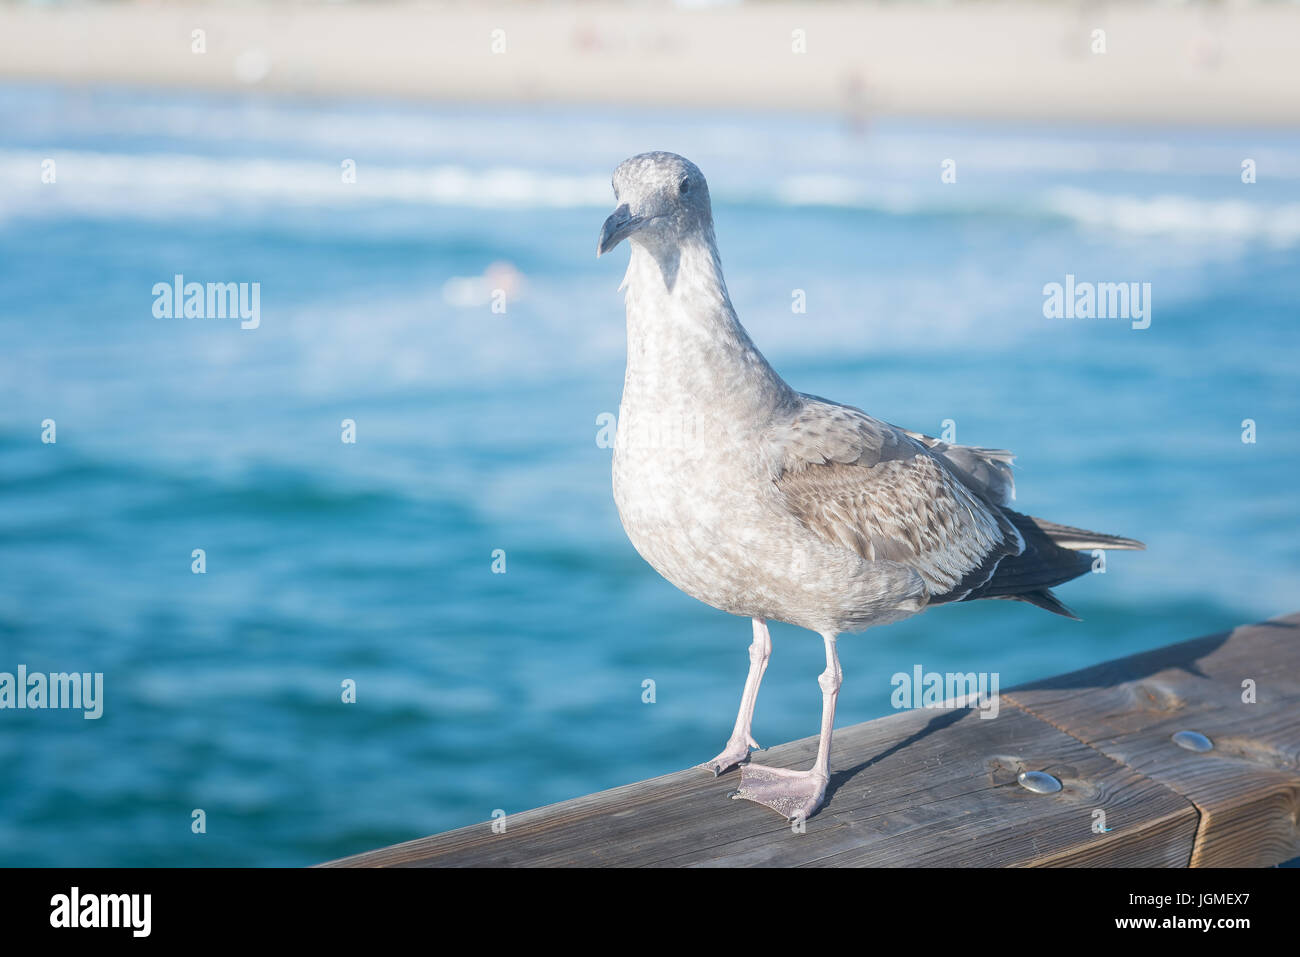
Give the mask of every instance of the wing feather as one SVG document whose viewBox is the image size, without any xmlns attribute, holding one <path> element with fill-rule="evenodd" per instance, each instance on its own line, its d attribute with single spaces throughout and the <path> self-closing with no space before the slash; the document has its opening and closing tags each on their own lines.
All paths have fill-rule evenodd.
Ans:
<svg viewBox="0 0 1300 957">
<path fill-rule="evenodd" d="M 1009 450 L 952 445 L 934 437 L 904 429 L 898 430 L 924 445 L 933 453 L 941 456 L 949 467 L 958 472 L 965 484 L 980 491 L 988 500 L 999 506 L 1010 505 L 1015 499 L 1014 477 L 1010 468 L 1015 457 Z"/>
<path fill-rule="evenodd" d="M 945 450 L 966 448 L 946 446 L 938 452 L 927 446 L 922 436 L 885 424 L 856 409 L 807 396 L 802 408 L 775 435 L 778 451 L 775 481 L 789 511 L 815 534 L 870 561 L 894 561 L 913 567 L 924 581 L 932 602 L 957 600 L 988 581 L 1002 557 L 1019 554 L 1025 545 L 1016 528 L 1001 512 L 985 485 L 945 457 Z"/>
</svg>

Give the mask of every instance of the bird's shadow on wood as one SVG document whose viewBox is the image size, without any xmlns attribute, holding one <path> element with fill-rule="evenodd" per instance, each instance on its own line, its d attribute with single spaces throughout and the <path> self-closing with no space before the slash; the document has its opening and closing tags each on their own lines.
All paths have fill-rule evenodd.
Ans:
<svg viewBox="0 0 1300 957">
<path fill-rule="evenodd" d="M 965 715 L 973 710 L 968 707 L 946 711 L 929 720 L 925 727 L 892 745 L 874 756 L 850 768 L 832 773 L 828 782 L 826 799 L 828 803 L 838 789 L 861 772 L 933 734 L 961 720 Z"/>
<path fill-rule="evenodd" d="M 1197 678 L 1209 679 L 1199 662 L 1214 653 L 1231 638 L 1233 632 L 1222 632 L 1087 667 L 1077 671 L 1027 682 L 1006 690 L 1011 695 L 1021 692 L 1114 687 L 1121 684 L 1147 679 L 1163 671 L 1175 669 Z M 1283 622 L 1265 622 L 1261 625 L 1296 627 Z"/>
<path fill-rule="evenodd" d="M 1198 678 L 1210 679 L 1199 664 L 1201 660 L 1215 652 L 1232 637 L 1231 631 L 1204 637 L 1106 662 L 1074 672 L 1025 683 L 1007 690 L 1006 694 L 1031 691 L 1057 691 L 1112 687 L 1149 678 L 1163 671 L 1176 669 Z M 864 761 L 841 771 L 832 772 L 827 788 L 827 803 L 838 789 L 864 771 L 959 721 L 973 709 L 961 708 L 946 711 L 930 719 L 924 727 Z M 1295 624 L 1283 621 L 1258 622 L 1254 627 L 1296 628 Z"/>
</svg>

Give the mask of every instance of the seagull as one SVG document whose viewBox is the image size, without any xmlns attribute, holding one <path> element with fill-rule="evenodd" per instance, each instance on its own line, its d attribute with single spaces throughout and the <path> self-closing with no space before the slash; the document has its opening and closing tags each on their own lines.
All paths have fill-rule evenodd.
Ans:
<svg viewBox="0 0 1300 957">
<path fill-rule="evenodd" d="M 627 536 L 640 555 L 672 585 L 712 607 L 753 620 L 748 672 L 734 729 L 722 752 L 699 767 L 718 775 L 740 765 L 740 786 L 731 796 L 763 804 L 792 820 L 810 818 L 824 803 L 837 698 L 843 679 L 836 648 L 837 636 L 908 618 L 933 605 L 979 599 L 1013 599 L 1075 619 L 1049 589 L 1091 570 L 1093 549 L 1143 549 L 1138 541 L 1052 523 L 1013 511 L 1012 454 L 1005 450 L 960 446 L 883 422 L 852 406 L 797 392 L 777 374 L 743 329 L 728 295 L 716 244 L 708 186 L 698 166 L 671 152 L 648 152 L 624 160 L 612 175 L 616 208 L 602 225 L 597 257 L 627 240 L 631 251 L 626 277 L 627 365 L 612 460 L 613 495 Z M 768 621 L 785 622 L 817 632 L 824 639 L 826 668 L 819 676 L 822 715 L 817 756 L 811 770 L 797 771 L 749 763 L 755 703 L 772 649 Z"/>
</svg>

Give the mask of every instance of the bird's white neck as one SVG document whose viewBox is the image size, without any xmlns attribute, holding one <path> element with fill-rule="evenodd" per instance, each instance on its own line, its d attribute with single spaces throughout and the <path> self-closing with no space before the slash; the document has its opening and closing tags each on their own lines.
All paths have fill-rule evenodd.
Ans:
<svg viewBox="0 0 1300 957">
<path fill-rule="evenodd" d="M 774 409 L 793 400 L 794 394 L 756 348 L 739 321 L 729 299 L 711 228 L 669 243 L 633 242 L 628 270 L 625 278 L 628 348 L 624 393 L 624 407 L 634 402 L 645 408 L 719 408 L 752 421 L 771 415 Z"/>
</svg>

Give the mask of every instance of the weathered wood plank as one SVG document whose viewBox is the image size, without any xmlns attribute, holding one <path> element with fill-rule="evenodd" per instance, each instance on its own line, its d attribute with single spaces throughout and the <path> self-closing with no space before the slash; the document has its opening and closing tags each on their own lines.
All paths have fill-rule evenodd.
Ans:
<svg viewBox="0 0 1300 957">
<path fill-rule="evenodd" d="M 1267 866 L 1300 854 L 1300 621 L 1297 614 L 1106 664 L 1013 690 L 1004 697 L 1116 760 L 1190 799 L 1201 817 L 1191 866 Z M 1170 736 L 1185 729 L 1209 736 L 1214 749 L 1199 754 L 1176 746 Z M 1256 703 L 1243 701 L 1243 682 L 1254 682 Z"/>
<path fill-rule="evenodd" d="M 502 866 L 1003 865 L 1069 862 L 1102 865 L 1142 864 L 1186 866 L 1197 824 L 1190 803 L 1034 718 L 1012 709 L 989 721 L 964 708 L 948 712 L 908 712 L 848 728 L 836 734 L 837 771 L 833 771 L 829 803 L 798 832 L 772 811 L 749 802 L 727 800 L 738 779 L 736 771 L 715 780 L 703 771 L 690 770 L 509 817 L 506 834 L 494 835 L 485 823 L 334 863 L 355 866 Z M 816 751 L 815 737 L 764 751 L 763 762 L 786 767 L 809 766 Z M 1015 774 L 1023 770 L 1049 770 L 1064 782 L 1060 794 L 1038 796 L 1018 786 Z M 1106 807 L 1111 834 L 1092 833 L 1092 809 Z"/>
<path fill-rule="evenodd" d="M 1003 695 L 1000 715 L 991 721 L 968 709 L 909 711 L 837 731 L 828 804 L 798 832 L 767 808 L 726 798 L 739 780 L 735 771 L 716 780 L 700 770 L 689 770 L 511 816 L 502 835 L 485 823 L 332 862 L 329 866 L 842 866 L 885 865 L 1000 866 L 1169 866 L 1276 863 L 1300 853 L 1296 828 L 1300 771 L 1300 618 L 1299 614 L 1021 686 Z M 806 768 L 816 752 L 812 737 L 763 752 L 763 763 Z M 1045 770 L 1062 780 L 1062 792 L 1046 795 L 1031 794 L 1015 782 L 1019 770 Z M 1181 729 L 1202 731 L 1216 741 L 1214 750 L 1200 755 L 1172 745 L 1170 734 Z M 1259 702 L 1243 705 L 1240 681 L 1255 679 Z M 1096 810 L 1104 810 L 1107 833 L 1093 832 Z"/>
<path fill-rule="evenodd" d="M 840 757 L 827 807 L 810 821 L 803 835 L 779 825 L 760 835 L 738 829 L 721 814 L 723 844 L 698 842 L 682 855 L 655 862 L 664 864 L 862 866 L 1009 866 L 1044 864 L 1060 859 L 1095 865 L 1143 864 L 1185 866 L 1196 817 L 1186 801 L 1025 714 L 1006 709 L 994 720 L 981 719 L 976 711 L 910 712 L 847 728 L 835 738 Z M 1054 795 L 1033 794 L 1019 786 L 1015 777 L 1022 770 L 1045 770 L 1061 780 L 1064 790 Z M 806 768 L 816 755 L 816 738 L 809 738 L 782 749 L 779 760 L 763 755 L 765 763 Z M 1098 807 L 1106 808 L 1111 833 L 1093 833 L 1091 812 Z M 1148 838 L 1135 857 L 1138 836 Z M 771 813 L 754 806 L 763 819 Z"/>
</svg>

